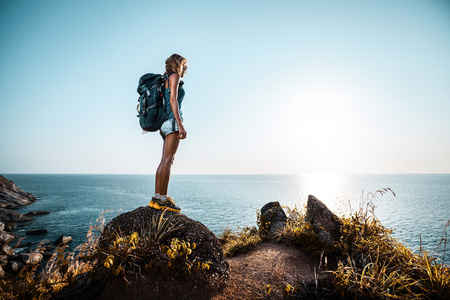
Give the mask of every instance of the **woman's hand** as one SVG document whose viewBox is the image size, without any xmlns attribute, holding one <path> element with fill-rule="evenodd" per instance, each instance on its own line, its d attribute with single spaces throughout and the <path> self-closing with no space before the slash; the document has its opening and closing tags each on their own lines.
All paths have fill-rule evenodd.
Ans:
<svg viewBox="0 0 450 300">
<path fill-rule="evenodd" d="M 178 136 L 176 136 L 180 139 L 185 139 L 187 135 L 187 132 L 182 124 L 181 123 L 178 127 Z"/>
</svg>

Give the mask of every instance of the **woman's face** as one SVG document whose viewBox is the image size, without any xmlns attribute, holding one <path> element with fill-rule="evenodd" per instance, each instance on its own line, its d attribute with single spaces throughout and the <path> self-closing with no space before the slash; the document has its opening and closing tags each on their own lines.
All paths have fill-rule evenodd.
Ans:
<svg viewBox="0 0 450 300">
<path fill-rule="evenodd" d="M 184 76 L 187 71 L 187 67 L 188 69 L 187 63 L 183 63 L 181 67 L 181 72 L 180 76 L 183 77 L 184 77 Z"/>
</svg>

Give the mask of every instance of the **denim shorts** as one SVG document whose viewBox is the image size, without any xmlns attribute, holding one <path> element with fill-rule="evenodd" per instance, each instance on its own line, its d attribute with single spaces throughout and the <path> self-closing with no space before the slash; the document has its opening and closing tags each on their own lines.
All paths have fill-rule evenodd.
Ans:
<svg viewBox="0 0 450 300">
<path fill-rule="evenodd" d="M 160 129 L 160 133 L 163 138 L 168 135 L 170 134 L 178 131 L 178 125 L 175 119 L 171 119 L 169 118 L 162 124 Z"/>
</svg>

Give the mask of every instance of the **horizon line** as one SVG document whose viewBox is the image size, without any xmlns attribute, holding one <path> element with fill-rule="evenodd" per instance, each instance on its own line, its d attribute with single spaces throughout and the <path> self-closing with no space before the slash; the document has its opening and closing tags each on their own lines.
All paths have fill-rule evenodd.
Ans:
<svg viewBox="0 0 450 300">
<path fill-rule="evenodd" d="M 210 175 L 221 176 L 225 175 L 236 176 L 254 176 L 258 175 L 265 176 L 270 175 L 291 176 L 314 175 L 450 175 L 450 172 L 419 172 L 415 173 L 411 172 L 407 173 L 401 173 L 390 172 L 384 173 L 380 172 L 374 173 L 343 173 L 329 172 L 331 173 L 323 172 L 319 172 L 315 173 L 175 173 L 170 176 L 205 176 Z M 18 172 L 9 172 L 5 173 L 0 173 L 0 175 L 143 175 L 148 176 L 146 175 L 154 176 L 154 173 L 56 173 L 32 172 L 28 173 Z"/>
</svg>

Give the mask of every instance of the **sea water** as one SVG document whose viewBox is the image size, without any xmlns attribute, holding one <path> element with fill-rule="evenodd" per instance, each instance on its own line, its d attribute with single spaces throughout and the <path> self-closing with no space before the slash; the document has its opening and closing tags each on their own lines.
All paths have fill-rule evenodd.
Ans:
<svg viewBox="0 0 450 300">
<path fill-rule="evenodd" d="M 348 214 L 355 210 L 361 202 L 372 200 L 376 206 L 375 215 L 387 228 L 396 228 L 393 235 L 414 250 L 422 249 L 433 253 L 444 236 L 445 225 L 450 219 L 450 174 L 366 175 L 172 175 L 169 190 L 171 197 L 175 199 L 185 215 L 204 224 L 217 235 L 228 226 L 233 229 L 244 226 L 256 226 L 256 211 L 269 202 L 278 201 L 284 206 L 303 208 L 310 194 L 321 200 L 338 215 Z M 18 209 L 22 213 L 39 210 L 49 211 L 50 215 L 36 216 L 33 222 L 24 226 L 20 224 L 14 232 L 17 236 L 26 237 L 25 242 L 37 242 L 44 239 L 53 241 L 62 235 L 74 237 L 71 248 L 84 241 L 90 223 L 94 223 L 103 211 L 107 221 L 119 214 L 148 204 L 153 193 L 154 175 L 69 175 L 5 174 L 6 178 L 14 181 L 19 187 L 39 198 L 35 203 Z M 25 232 L 32 229 L 48 229 L 48 234 L 36 236 L 26 236 Z M 444 246 L 441 242 L 441 246 L 435 254 L 442 259 Z M 445 260 L 447 264 L 450 260 L 450 251 L 446 251 Z M 395 194 L 384 189 L 389 187 Z"/>
</svg>

